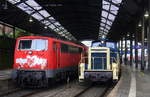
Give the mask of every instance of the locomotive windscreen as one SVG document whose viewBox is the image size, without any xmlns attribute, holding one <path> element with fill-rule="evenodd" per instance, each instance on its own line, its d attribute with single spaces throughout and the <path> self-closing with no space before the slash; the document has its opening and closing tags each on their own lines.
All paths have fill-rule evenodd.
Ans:
<svg viewBox="0 0 150 97">
<path fill-rule="evenodd" d="M 106 64 L 107 66 L 106 61 L 106 53 L 91 53 L 91 59 L 92 69 L 106 69 Z"/>
<path fill-rule="evenodd" d="M 21 40 L 19 41 L 19 45 L 18 49 L 21 50 L 37 50 L 35 51 L 47 50 L 48 42 L 48 40 L 42 39 L 35 39 L 31 40 Z"/>
</svg>

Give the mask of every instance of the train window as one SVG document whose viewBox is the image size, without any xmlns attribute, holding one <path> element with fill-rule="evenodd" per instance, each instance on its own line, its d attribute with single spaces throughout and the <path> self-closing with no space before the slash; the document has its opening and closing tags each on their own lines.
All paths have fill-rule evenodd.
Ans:
<svg viewBox="0 0 150 97">
<path fill-rule="evenodd" d="M 57 46 L 55 41 L 53 44 L 53 50 L 56 51 L 57 47 L 55 46 Z"/>
<path fill-rule="evenodd" d="M 31 46 L 32 40 L 20 40 L 19 44 L 19 48 L 20 50 L 31 49 Z"/>
<path fill-rule="evenodd" d="M 20 40 L 19 45 L 19 50 L 35 50 L 36 51 L 47 50 L 48 46 L 47 48 L 48 44 L 48 40 L 40 39 L 35 39 L 31 40 Z"/>
<path fill-rule="evenodd" d="M 36 39 L 32 40 L 32 49 L 35 50 L 39 51 L 43 50 L 47 50 L 47 47 L 48 41 L 43 39 Z"/>
<path fill-rule="evenodd" d="M 82 52 L 82 48 L 77 47 L 75 46 L 64 44 L 62 42 L 61 47 L 61 52 L 66 53 L 81 53 Z"/>
<path fill-rule="evenodd" d="M 74 46 L 69 46 L 68 51 L 71 53 L 79 53 L 79 48 Z"/>
<path fill-rule="evenodd" d="M 68 53 L 68 45 L 62 43 L 61 46 L 61 52 L 66 53 Z"/>
<path fill-rule="evenodd" d="M 79 53 L 83 52 L 82 51 L 82 48 L 79 48 Z"/>
<path fill-rule="evenodd" d="M 75 46 L 64 44 L 62 42 L 61 47 L 61 52 L 68 53 L 81 53 L 82 52 L 82 48 L 77 47 Z"/>
</svg>

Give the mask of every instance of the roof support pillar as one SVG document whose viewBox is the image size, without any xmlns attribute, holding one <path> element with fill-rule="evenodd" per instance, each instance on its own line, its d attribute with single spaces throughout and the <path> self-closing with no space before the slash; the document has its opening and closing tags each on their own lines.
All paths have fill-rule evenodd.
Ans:
<svg viewBox="0 0 150 97">
<path fill-rule="evenodd" d="M 127 64 L 127 35 L 125 35 L 125 51 L 124 62 L 126 66 Z"/>
<path fill-rule="evenodd" d="M 120 57 L 120 41 L 118 41 L 118 51 Z"/>
<path fill-rule="evenodd" d="M 130 33 L 130 66 L 132 66 L 133 60 L 133 38 L 132 40 L 133 36 L 131 31 Z"/>
<path fill-rule="evenodd" d="M 123 49 L 123 38 L 121 38 L 121 63 L 122 65 L 122 61 Z"/>
<path fill-rule="evenodd" d="M 145 66 L 145 53 L 144 55 L 145 51 L 144 53 L 145 50 L 144 46 L 145 32 L 145 21 L 144 16 L 143 14 L 142 21 L 142 42 L 141 55 L 141 70 L 144 70 Z"/>
<path fill-rule="evenodd" d="M 150 72 L 150 16 L 148 19 L 149 24 L 148 27 L 147 38 L 148 50 L 148 69 Z M 148 0 L 149 4 L 149 8 L 148 9 L 150 15 L 150 0 Z"/>
<path fill-rule="evenodd" d="M 137 49 L 138 45 L 138 38 L 137 25 L 135 23 L 135 30 L 134 34 L 135 40 L 135 67 L 138 68 L 138 47 Z"/>
<path fill-rule="evenodd" d="M 148 45 L 148 38 L 149 28 L 149 24 L 147 23 L 145 27 L 145 37 L 144 41 L 145 47 L 145 70 L 148 70 L 148 66 L 149 68 L 148 63 L 148 48 L 149 50 Z M 148 20 L 148 19 L 147 18 L 147 20 Z"/>
</svg>

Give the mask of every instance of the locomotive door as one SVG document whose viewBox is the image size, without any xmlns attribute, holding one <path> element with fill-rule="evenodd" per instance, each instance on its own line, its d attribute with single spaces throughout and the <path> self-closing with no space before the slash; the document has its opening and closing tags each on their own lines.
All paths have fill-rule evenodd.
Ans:
<svg viewBox="0 0 150 97">
<path fill-rule="evenodd" d="M 60 52 L 61 54 L 60 49 L 60 43 L 56 43 L 56 61 L 57 67 L 60 67 Z"/>
</svg>

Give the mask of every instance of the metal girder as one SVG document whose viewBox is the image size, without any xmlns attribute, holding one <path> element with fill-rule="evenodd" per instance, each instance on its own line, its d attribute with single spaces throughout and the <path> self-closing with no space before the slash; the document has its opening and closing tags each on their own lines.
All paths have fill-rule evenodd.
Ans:
<svg viewBox="0 0 150 97">
<path fill-rule="evenodd" d="M 103 10 L 115 16 L 117 15 L 113 13 L 112 12 L 105 9 L 101 9 Z"/>
<path fill-rule="evenodd" d="M 120 6 L 120 2 L 119 4 L 114 4 L 116 3 L 112 2 L 112 0 L 104 0 L 108 2 L 109 2 L 109 3 L 114 5 L 118 7 Z"/>
</svg>

